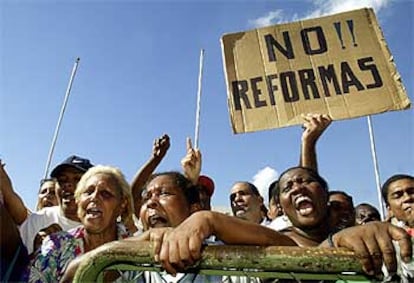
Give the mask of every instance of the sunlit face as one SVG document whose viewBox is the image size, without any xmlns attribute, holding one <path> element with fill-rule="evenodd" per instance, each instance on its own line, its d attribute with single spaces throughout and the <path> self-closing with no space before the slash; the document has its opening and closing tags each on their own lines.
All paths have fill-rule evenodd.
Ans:
<svg viewBox="0 0 414 283">
<path fill-rule="evenodd" d="M 336 193 L 329 196 L 329 221 L 330 227 L 332 231 L 338 231 L 348 227 L 354 226 L 355 222 L 355 213 L 353 205 L 344 195 L 339 193 Z"/>
<path fill-rule="evenodd" d="M 364 205 L 361 205 L 356 208 L 355 213 L 355 219 L 356 225 L 362 225 L 372 221 L 381 221 L 381 218 L 379 212 L 377 211 L 372 207 Z"/>
<path fill-rule="evenodd" d="M 80 193 L 77 202 L 79 207 L 78 210 L 78 215 L 86 230 L 90 233 L 100 234 L 108 231 L 112 231 L 116 230 L 116 222 L 117 218 L 121 213 L 126 204 L 126 200 L 122 196 L 122 192 L 115 179 L 111 176 L 107 174 L 98 173 L 87 179 L 83 188 L 80 188 Z"/>
<path fill-rule="evenodd" d="M 399 220 L 404 222 L 410 227 L 414 227 L 414 180 L 407 179 L 400 179 L 391 183 L 388 188 L 388 192 L 387 197 L 389 206 L 389 210 L 391 214 Z"/>
<path fill-rule="evenodd" d="M 239 218 L 247 220 L 256 223 L 260 223 L 262 219 L 262 212 L 263 198 L 255 194 L 251 189 L 248 183 L 240 182 L 234 184 L 231 190 L 230 199 L 233 215 Z"/>
<path fill-rule="evenodd" d="M 38 201 L 39 205 L 38 208 L 40 209 L 44 207 L 49 207 L 58 205 L 58 203 L 56 193 L 56 188 L 57 184 L 54 180 L 49 180 L 42 183 L 38 196 Z"/>
<path fill-rule="evenodd" d="M 284 212 L 288 217 L 294 226 L 301 228 L 311 228 L 321 224 L 326 219 L 328 206 L 327 205 L 327 191 L 310 172 L 302 168 L 294 168 L 284 173 L 279 180 L 280 192 L 280 204 Z"/>
<path fill-rule="evenodd" d="M 176 227 L 191 214 L 191 207 L 186 199 L 182 188 L 178 187 L 173 176 L 167 175 L 160 175 L 151 180 L 143 194 L 142 201 L 142 205 L 140 213 L 140 218 L 142 222 L 145 231 L 146 229 L 157 227 Z"/>
<path fill-rule="evenodd" d="M 75 201 L 74 194 L 77 184 L 81 178 L 83 174 L 83 172 L 74 168 L 70 167 L 66 167 L 61 170 L 59 174 L 56 178 L 58 181 L 59 186 L 57 186 L 56 191 L 59 206 L 60 206 L 63 212 L 66 217 L 72 220 L 79 221 L 77 214 L 77 205 Z"/>
</svg>

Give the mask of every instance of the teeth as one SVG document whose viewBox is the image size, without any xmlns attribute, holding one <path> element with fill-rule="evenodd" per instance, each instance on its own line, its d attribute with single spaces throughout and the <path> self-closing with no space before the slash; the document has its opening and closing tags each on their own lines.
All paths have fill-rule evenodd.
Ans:
<svg viewBox="0 0 414 283">
<path fill-rule="evenodd" d="M 68 192 L 64 192 L 63 195 L 64 199 L 65 198 L 73 197 L 75 195 L 72 193 Z"/>
<path fill-rule="evenodd" d="M 87 209 L 87 213 L 92 214 L 101 213 L 103 212 L 99 209 L 95 207 L 93 208 L 91 208 Z"/>
<path fill-rule="evenodd" d="M 313 209 L 312 207 L 305 207 L 307 208 L 303 208 L 299 209 L 300 214 L 303 215 L 307 215 L 311 213 Z"/>
<path fill-rule="evenodd" d="M 166 220 L 163 218 L 157 215 L 151 215 L 153 216 L 149 216 L 148 221 L 148 223 L 152 226 L 157 225 L 155 224 L 166 223 Z"/>
<path fill-rule="evenodd" d="M 295 204 L 298 205 L 302 202 L 304 201 L 308 201 L 311 202 L 311 199 L 309 197 L 305 196 L 300 196 L 295 200 Z"/>
<path fill-rule="evenodd" d="M 304 216 L 309 214 L 312 213 L 313 209 L 313 205 L 312 200 L 310 197 L 301 195 L 295 199 L 295 206 L 299 213 Z"/>
</svg>

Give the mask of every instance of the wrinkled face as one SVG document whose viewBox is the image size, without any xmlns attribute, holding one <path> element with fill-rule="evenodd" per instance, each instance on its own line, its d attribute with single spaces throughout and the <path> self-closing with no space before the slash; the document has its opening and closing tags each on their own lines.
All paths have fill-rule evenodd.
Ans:
<svg viewBox="0 0 414 283">
<path fill-rule="evenodd" d="M 372 221 L 381 221 L 381 218 L 378 212 L 373 208 L 369 206 L 359 206 L 355 211 L 355 219 L 356 225 L 362 225 Z"/>
<path fill-rule="evenodd" d="M 284 212 L 288 217 L 294 226 L 301 228 L 311 228 L 321 224 L 326 219 L 327 213 L 327 191 L 321 185 L 312 175 L 310 172 L 302 168 L 295 168 L 289 171 L 288 171 L 279 179 L 280 193 L 280 204 Z"/>
<path fill-rule="evenodd" d="M 142 197 L 142 206 L 140 212 L 140 217 L 145 231 L 147 229 L 157 227 L 176 227 L 191 214 L 191 207 L 186 199 L 182 188 L 178 187 L 173 176 L 167 175 L 160 175 L 151 180 L 144 191 Z"/>
<path fill-rule="evenodd" d="M 410 227 L 414 227 L 414 181 L 409 179 L 401 179 L 391 183 L 388 188 L 388 192 L 387 197 L 389 205 L 388 210 L 389 208 L 390 213 L 399 220 L 404 222 Z"/>
<path fill-rule="evenodd" d="M 51 181 L 45 181 L 42 185 L 39 192 L 38 197 L 39 209 L 43 208 L 44 207 L 49 207 L 58 205 L 57 197 L 55 187 L 56 189 L 57 184 L 55 181 L 49 180 Z"/>
<path fill-rule="evenodd" d="M 333 194 L 329 196 L 329 223 L 331 231 L 339 231 L 345 228 L 355 226 L 355 213 L 354 208 L 351 202 L 342 194 L 337 194 Z"/>
<path fill-rule="evenodd" d="M 85 181 L 85 187 L 80 188 L 80 193 L 77 200 L 78 206 L 78 216 L 88 233 L 99 234 L 109 231 L 111 232 L 116 230 L 116 222 L 117 218 L 121 213 L 126 204 L 126 199 L 122 197 L 121 188 L 119 188 L 115 178 L 107 174 L 95 174 Z"/>
<path fill-rule="evenodd" d="M 263 198 L 253 193 L 247 183 L 241 182 L 234 184 L 231 190 L 230 199 L 233 215 L 239 218 L 247 220 L 256 223 L 260 223 L 262 219 L 262 212 L 261 207 L 263 204 Z"/>
<path fill-rule="evenodd" d="M 76 186 L 83 174 L 83 172 L 74 168 L 70 167 L 65 167 L 67 168 L 62 169 L 57 177 L 58 182 L 59 186 L 57 186 L 56 191 L 59 206 L 60 206 L 65 216 L 70 219 L 75 221 L 79 221 L 77 214 L 77 205 L 75 201 L 74 194 Z"/>
</svg>

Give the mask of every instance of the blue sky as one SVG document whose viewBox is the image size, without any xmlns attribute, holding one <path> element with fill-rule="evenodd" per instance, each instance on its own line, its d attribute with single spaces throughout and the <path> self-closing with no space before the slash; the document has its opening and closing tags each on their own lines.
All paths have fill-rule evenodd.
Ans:
<svg viewBox="0 0 414 283">
<path fill-rule="evenodd" d="M 0 154 L 12 179 L 15 189 L 31 209 L 35 207 L 39 181 L 43 177 L 49 149 L 72 68 L 76 58 L 81 58 L 52 161 L 52 168 L 71 154 L 87 157 L 94 163 L 111 165 L 121 168 L 129 181 L 137 170 L 150 156 L 153 140 L 165 133 L 170 134 L 171 146 L 158 171 L 180 170 L 180 161 L 185 153 L 185 138 L 194 136 L 195 111 L 200 49 L 205 49 L 201 107 L 200 148 L 203 155 L 203 173 L 213 176 L 216 186 L 212 206 L 229 206 L 228 196 L 231 185 L 238 180 L 252 181 L 257 174 L 257 184 L 266 184 L 271 177 L 298 163 L 301 131 L 299 126 L 237 135 L 232 134 L 226 99 L 226 90 L 221 53 L 220 38 L 223 34 L 251 29 L 257 26 L 327 14 L 364 6 L 373 6 L 412 103 L 413 101 L 414 1 L 404 1 L 215 1 L 15 1 L 3 0 L 0 4 L 1 57 L 0 90 Z M 355 203 L 366 201 L 378 206 L 375 178 L 370 148 L 367 120 L 363 118 L 333 122 L 317 145 L 320 173 L 328 180 L 331 189 L 345 190 L 354 196 Z M 414 115 L 411 109 L 372 116 L 381 181 L 395 173 L 414 174 Z"/>
</svg>

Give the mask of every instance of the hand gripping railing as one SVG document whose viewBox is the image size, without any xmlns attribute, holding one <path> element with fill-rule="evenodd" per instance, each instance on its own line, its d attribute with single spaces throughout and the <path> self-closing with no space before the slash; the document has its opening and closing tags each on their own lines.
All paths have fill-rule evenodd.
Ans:
<svg viewBox="0 0 414 283">
<path fill-rule="evenodd" d="M 261 247 L 255 246 L 220 245 L 218 246 L 208 246 L 204 248 L 201 259 L 197 265 L 191 268 L 188 272 L 209 275 L 225 275 L 270 278 L 301 280 L 342 280 L 346 283 L 350 280 L 370 282 L 362 273 L 362 268 L 360 262 L 351 251 L 345 249 L 323 248 L 284 247 L 278 246 Z M 127 241 L 115 241 L 93 250 L 88 257 L 81 262 L 74 278 L 74 282 L 103 282 L 103 272 L 109 270 L 127 271 L 136 270 L 161 271 L 160 265 L 154 262 L 153 249 L 149 242 L 143 242 L 139 243 Z"/>
</svg>

